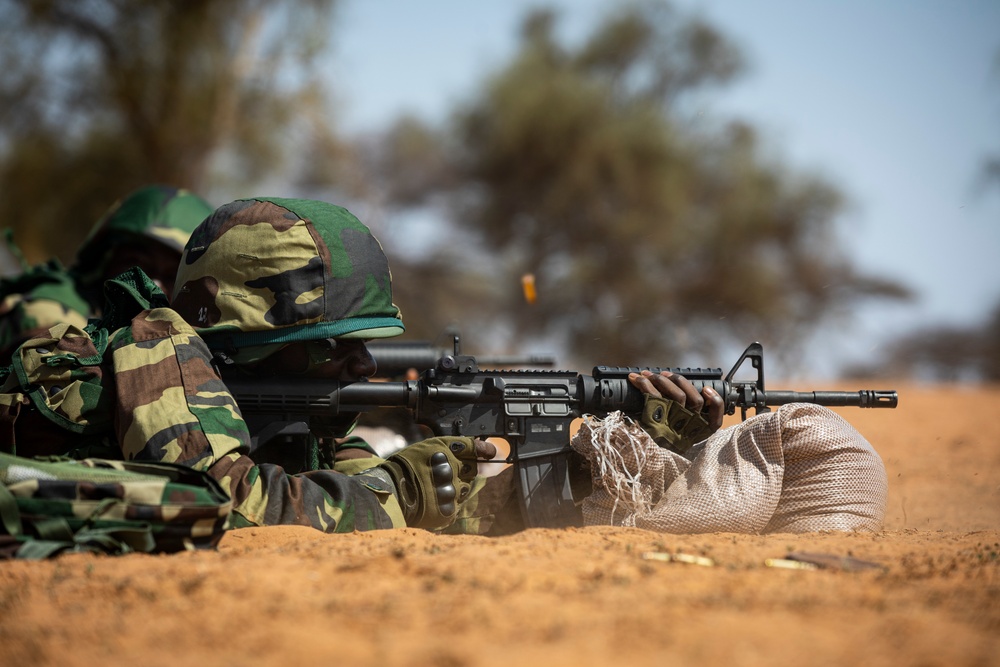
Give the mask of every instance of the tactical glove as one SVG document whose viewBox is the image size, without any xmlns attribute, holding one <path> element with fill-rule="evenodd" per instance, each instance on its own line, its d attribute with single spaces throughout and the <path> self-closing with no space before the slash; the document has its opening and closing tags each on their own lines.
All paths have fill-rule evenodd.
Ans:
<svg viewBox="0 0 1000 667">
<path fill-rule="evenodd" d="M 425 440 L 406 447 L 390 457 L 380 467 L 387 471 L 396 487 L 398 499 L 408 526 L 433 530 L 447 527 L 455 520 L 460 504 L 468 498 L 472 489 L 472 482 L 478 472 L 476 440 L 465 437 L 439 437 Z"/>
<path fill-rule="evenodd" d="M 658 445 L 683 455 L 695 444 L 707 438 L 713 431 L 704 415 L 690 410 L 672 400 L 647 394 L 639 423 Z"/>
</svg>

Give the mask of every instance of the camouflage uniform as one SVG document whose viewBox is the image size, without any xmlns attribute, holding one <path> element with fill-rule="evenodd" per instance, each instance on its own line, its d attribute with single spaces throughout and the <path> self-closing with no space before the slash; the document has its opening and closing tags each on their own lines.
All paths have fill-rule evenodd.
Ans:
<svg viewBox="0 0 1000 667">
<path fill-rule="evenodd" d="M 212 208 L 201 198 L 185 190 L 162 186 L 149 186 L 135 191 L 113 205 L 95 225 L 76 255 L 73 266 L 67 269 L 56 259 L 26 270 L 24 274 L 0 280 L 0 361 L 7 363 L 13 350 L 23 341 L 59 323 L 69 323 L 81 328 L 86 326 L 89 318 L 99 313 L 103 299 L 103 282 L 116 253 L 125 245 L 138 244 L 167 254 L 174 253 L 178 262 L 188 237 L 195 227 L 212 212 Z"/>
<path fill-rule="evenodd" d="M 235 525 L 306 524 L 330 533 L 404 526 L 409 515 L 400 504 L 397 463 L 368 455 L 337 463 L 329 468 L 289 476 L 278 465 L 256 464 L 247 456 L 251 437 L 236 404 L 213 365 L 213 349 L 240 364 L 249 364 L 290 342 L 332 338 L 371 338 L 391 336 L 404 331 L 400 315 L 392 301 L 389 267 L 379 244 L 367 228 L 344 208 L 313 201 L 260 198 L 236 201 L 217 210 L 190 237 L 177 276 L 178 289 L 172 308 L 137 268 L 107 284 L 108 306 L 99 326 L 58 325 L 18 349 L 10 374 L 0 391 L 0 449 L 23 456 L 58 453 L 93 456 L 101 448 L 113 447 L 124 460 L 177 462 L 207 472 L 232 494 Z M 458 452 L 457 437 L 442 445 Z M 472 488 L 457 482 L 462 497 Z M 457 471 L 461 464 L 451 455 L 451 465 Z"/>
<path fill-rule="evenodd" d="M 13 350 L 23 341 L 44 332 L 49 326 L 62 322 L 69 323 L 81 328 L 87 325 L 90 306 L 79 293 L 72 277 L 56 258 L 46 263 L 28 268 L 23 274 L 0 280 L 0 362 L 7 363 Z"/>
</svg>

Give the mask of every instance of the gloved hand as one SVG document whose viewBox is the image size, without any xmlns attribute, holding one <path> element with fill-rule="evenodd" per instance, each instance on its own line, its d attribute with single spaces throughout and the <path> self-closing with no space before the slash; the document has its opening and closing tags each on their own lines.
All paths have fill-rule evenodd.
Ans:
<svg viewBox="0 0 1000 667">
<path fill-rule="evenodd" d="M 725 407 L 724 400 L 715 389 L 706 386 L 699 392 L 692 383 L 681 375 L 665 371 L 658 373 L 644 370 L 629 375 L 630 382 L 646 396 L 640 424 L 660 446 L 684 455 L 691 446 L 703 440 L 720 428 L 723 422 Z"/>
<path fill-rule="evenodd" d="M 496 454 L 496 447 L 487 441 L 463 437 L 438 437 L 425 440 L 406 447 L 390 457 L 380 467 L 387 471 L 395 484 L 398 498 L 408 526 L 433 530 L 446 527 L 454 521 L 461 503 L 469 497 L 478 470 L 477 459 L 492 459 Z"/>
<path fill-rule="evenodd" d="M 701 413 L 694 412 L 672 400 L 647 394 L 639 423 L 658 445 L 684 455 L 691 446 L 705 439 L 717 429 L 710 426 L 708 419 Z"/>
</svg>

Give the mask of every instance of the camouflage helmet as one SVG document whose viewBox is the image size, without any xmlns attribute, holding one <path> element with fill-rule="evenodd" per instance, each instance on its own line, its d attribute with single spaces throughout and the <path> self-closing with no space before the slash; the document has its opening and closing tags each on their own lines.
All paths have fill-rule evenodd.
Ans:
<svg viewBox="0 0 1000 667">
<path fill-rule="evenodd" d="M 252 346 L 265 346 L 328 338 L 383 338 L 401 334 L 404 328 L 398 308 L 392 302 L 390 270 L 381 246 L 368 228 L 343 207 L 312 200 L 260 197 L 238 200 L 220 207 L 195 230 L 187 245 L 178 270 L 172 307 L 197 330 L 211 348 L 235 350 Z"/>
<path fill-rule="evenodd" d="M 192 231 L 212 212 L 212 208 L 205 200 L 186 190 L 168 186 L 153 185 L 136 190 L 110 207 L 92 229 L 76 255 L 71 271 L 81 292 L 90 298 L 100 299 L 105 272 L 117 247 L 131 241 L 153 241 L 166 249 L 175 251 L 179 258 Z"/>
</svg>

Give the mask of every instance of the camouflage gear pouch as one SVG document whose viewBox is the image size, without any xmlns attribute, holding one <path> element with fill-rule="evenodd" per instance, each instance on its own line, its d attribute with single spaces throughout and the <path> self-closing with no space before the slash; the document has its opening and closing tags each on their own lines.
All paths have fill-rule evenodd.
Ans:
<svg viewBox="0 0 1000 667">
<path fill-rule="evenodd" d="M 120 554 L 135 552 L 155 553 L 214 548 L 228 526 L 232 501 L 218 483 L 205 473 L 179 465 L 87 459 L 82 461 L 31 459 L 0 453 L 0 558 L 40 559 L 68 552 Z"/>
<path fill-rule="evenodd" d="M 139 268 L 133 268 L 105 284 L 106 306 L 104 316 L 82 329 L 67 323 L 59 324 L 22 345 L 15 354 L 10 367 L 0 369 L 3 394 L 0 398 L 0 412 L 8 412 L 16 416 L 20 410 L 16 404 L 28 399 L 36 411 L 61 429 L 74 436 L 99 436 L 112 433 L 115 396 L 109 389 L 105 356 L 109 343 L 109 334 L 127 325 L 133 317 L 144 309 L 164 306 L 168 301 Z M 54 450 L 41 453 L 59 452 Z"/>
</svg>

